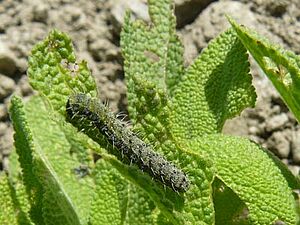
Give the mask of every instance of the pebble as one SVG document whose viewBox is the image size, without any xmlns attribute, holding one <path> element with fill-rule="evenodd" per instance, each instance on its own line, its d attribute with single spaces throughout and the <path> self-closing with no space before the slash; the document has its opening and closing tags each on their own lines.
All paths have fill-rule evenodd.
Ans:
<svg viewBox="0 0 300 225">
<path fill-rule="evenodd" d="M 4 135 L 8 127 L 6 123 L 0 123 L 0 137 Z"/>
<path fill-rule="evenodd" d="M 275 154 L 281 158 L 287 158 L 290 152 L 290 147 L 291 131 L 289 130 L 285 130 L 283 131 L 277 131 L 273 133 L 266 143 L 268 149 L 272 150 Z"/>
<path fill-rule="evenodd" d="M 296 176 L 299 175 L 300 167 L 295 165 L 288 165 L 288 167 L 292 173 Z"/>
<path fill-rule="evenodd" d="M 5 133 L 2 137 L 1 135 L 0 142 L 0 150 L 1 150 L 3 155 L 9 155 L 10 151 L 11 152 L 13 145 L 13 130 L 11 125 L 9 128 L 8 126 Z"/>
<path fill-rule="evenodd" d="M 48 15 L 48 9 L 49 11 L 48 5 L 44 4 L 40 2 L 38 4 L 34 5 L 32 11 L 33 17 L 33 21 L 37 22 L 41 22 L 46 24 L 47 23 Z"/>
<path fill-rule="evenodd" d="M 0 73 L 12 77 L 16 71 L 17 70 L 16 59 L 11 51 L 7 48 L 5 43 L 0 39 Z"/>
<path fill-rule="evenodd" d="M 276 115 L 267 120 L 266 121 L 266 130 L 269 132 L 281 129 L 282 128 L 287 124 L 289 120 L 288 116 L 284 113 L 280 113 L 282 114 Z"/>
<path fill-rule="evenodd" d="M 7 106 L 6 108 L 5 104 L 0 104 L 0 120 L 2 121 L 6 120 L 7 116 L 8 118 Z"/>
<path fill-rule="evenodd" d="M 291 143 L 292 152 L 293 158 L 293 162 L 299 164 L 300 164 L 300 130 L 296 130 L 298 131 L 293 132 Z"/>
<path fill-rule="evenodd" d="M 4 98 L 10 95 L 14 90 L 16 86 L 15 82 L 14 81 L 14 80 L 9 77 L 5 76 L 1 74 L 0 75 L 0 100 L 4 100 Z"/>
<path fill-rule="evenodd" d="M 33 91 L 30 85 L 29 86 L 28 78 L 25 74 L 24 76 L 22 76 L 18 83 L 19 88 L 20 86 L 21 93 L 23 96 L 27 96 L 33 93 Z"/>
<path fill-rule="evenodd" d="M 250 126 L 248 131 L 250 132 L 248 133 L 254 135 L 259 133 L 259 128 L 255 126 L 251 126 L 251 128 Z"/>
</svg>

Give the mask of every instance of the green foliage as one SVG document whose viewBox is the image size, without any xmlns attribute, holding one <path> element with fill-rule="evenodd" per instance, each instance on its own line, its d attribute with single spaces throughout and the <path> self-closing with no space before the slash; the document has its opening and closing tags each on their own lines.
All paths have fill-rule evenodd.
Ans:
<svg viewBox="0 0 300 225">
<path fill-rule="evenodd" d="M 25 190 L 25 188 L 21 182 L 14 184 L 12 180 L 7 176 L 3 173 L 0 173 L 0 203 L 1 201 L 0 208 L 0 218 L 1 224 L 21 224 L 28 225 L 32 224 L 29 217 L 29 204 Z"/>
<path fill-rule="evenodd" d="M 254 31 L 246 27 L 238 25 L 235 21 L 229 18 L 230 22 L 237 34 L 239 38 L 243 44 L 251 54 L 273 84 L 289 108 L 293 112 L 299 123 L 300 119 L 300 100 L 299 102 L 300 94 L 300 57 L 292 52 L 283 49 L 279 46 L 270 43 L 267 39 L 260 36 Z"/>
<path fill-rule="evenodd" d="M 183 81 L 177 85 L 173 101 L 174 105 L 174 114 L 171 116 L 174 136 L 184 140 L 196 138 L 205 134 L 219 133 L 222 129 L 223 125 L 226 120 L 239 114 L 246 107 L 254 106 L 256 97 L 253 86 L 251 84 L 251 77 L 249 73 L 249 64 L 246 51 L 233 30 L 229 29 L 214 40 L 209 45 L 187 70 L 183 77 Z"/>
<path fill-rule="evenodd" d="M 267 51 L 270 45 L 261 49 L 253 47 L 249 40 L 253 36 L 231 21 L 234 27 L 219 35 L 187 69 L 183 65 L 183 47 L 175 31 L 175 18 L 170 8 L 171 0 L 149 0 L 149 10 L 152 21 L 151 27 L 140 21 L 131 21 L 129 12 L 126 16 L 121 38 L 121 45 L 124 58 L 124 66 L 128 90 L 128 107 L 134 130 L 138 131 L 140 135 L 158 151 L 188 174 L 191 185 L 187 192 L 179 194 L 157 182 L 134 166 L 122 163 L 114 156 L 107 153 L 113 147 L 100 143 L 96 143 L 65 121 L 66 102 L 70 94 L 81 92 L 97 98 L 96 84 L 84 61 L 77 64 L 71 41 L 67 35 L 55 30 L 42 42 L 35 46 L 30 57 L 28 73 L 31 85 L 41 96 L 32 97 L 26 104 L 18 97 L 14 96 L 11 101 L 10 114 L 15 131 L 15 146 L 21 169 L 22 180 L 16 176 L 17 165 L 9 176 L 0 176 L 0 189 L 4 194 L 0 198 L 8 204 L 0 206 L 0 221 L 6 224 L 218 224 L 270 224 L 281 221 L 287 224 L 296 224 L 298 217 L 296 211 L 296 203 L 292 193 L 292 189 L 299 189 L 300 183 L 279 160 L 266 150 L 244 138 L 233 137 L 220 134 L 224 121 L 239 114 L 243 109 L 254 105 L 256 95 L 252 86 L 246 49 L 262 58 L 270 52 L 278 58 L 282 54 L 276 50 Z M 284 66 L 289 72 L 292 81 L 286 91 L 292 96 L 297 95 L 296 82 L 296 72 L 300 64 L 298 58 L 288 52 Z M 96 164 L 93 159 L 93 152 L 99 155 Z M 89 132 L 89 136 L 97 135 Z M 16 209 L 19 213 L 15 218 Z"/>
</svg>

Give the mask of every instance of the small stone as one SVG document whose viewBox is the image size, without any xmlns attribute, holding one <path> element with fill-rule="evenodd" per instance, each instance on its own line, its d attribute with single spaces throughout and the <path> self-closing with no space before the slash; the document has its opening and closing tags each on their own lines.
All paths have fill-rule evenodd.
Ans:
<svg viewBox="0 0 300 225">
<path fill-rule="evenodd" d="M 88 48 L 89 50 L 89 51 L 95 60 L 95 61 L 99 61 L 106 60 L 107 56 L 107 52 L 112 49 L 116 47 L 106 39 L 101 39 L 89 44 Z"/>
<path fill-rule="evenodd" d="M 49 10 L 47 5 L 42 3 L 38 3 L 40 4 L 37 4 L 33 7 L 32 11 L 33 17 L 33 21 L 37 22 L 41 22 L 46 24 L 48 17 L 48 10 Z"/>
<path fill-rule="evenodd" d="M 15 58 L 13 54 L 6 46 L 4 42 L 0 40 L 0 73 L 4 74 L 11 77 L 12 76 L 13 76 L 17 69 Z"/>
<path fill-rule="evenodd" d="M 249 134 L 254 134 L 252 135 L 257 134 L 259 133 L 259 128 L 255 126 L 253 126 L 249 127 L 248 131 L 249 129 Z"/>
<path fill-rule="evenodd" d="M 274 115 L 279 114 L 281 111 L 281 107 L 278 105 L 274 105 L 271 109 L 271 113 Z"/>
<path fill-rule="evenodd" d="M 25 74 L 27 69 L 28 69 L 28 63 L 26 58 L 20 58 L 19 60 L 18 58 L 17 65 L 17 69 L 20 73 Z"/>
<path fill-rule="evenodd" d="M 14 90 L 16 85 L 15 84 L 14 80 L 8 77 L 1 74 L 0 75 L 0 100 L 2 100 L 6 97 L 10 95 Z"/>
<path fill-rule="evenodd" d="M 10 153 L 13 146 L 13 131 L 11 126 L 7 128 L 5 133 L 2 137 L 1 135 L 0 142 L 0 153 L 1 151 L 3 155 L 9 155 L 9 153 Z"/>
<path fill-rule="evenodd" d="M 4 105 L 6 104 L 0 104 L 0 120 L 2 121 L 6 120 L 7 116 L 8 118 L 8 114 L 7 107 Z"/>
<path fill-rule="evenodd" d="M 287 158 L 290 152 L 291 131 L 290 130 L 287 130 L 283 131 L 277 131 L 273 133 L 269 139 L 268 139 L 266 144 L 268 149 L 272 150 L 275 154 L 281 158 Z"/>
<path fill-rule="evenodd" d="M 272 117 L 268 120 L 266 120 L 266 130 L 269 132 L 276 130 L 278 130 L 284 128 L 289 120 L 287 115 L 284 113 L 280 113 L 282 114 L 276 115 Z"/>
<path fill-rule="evenodd" d="M 8 127 L 6 123 L 0 123 L 0 137 L 4 135 L 6 131 L 6 130 Z"/>
<path fill-rule="evenodd" d="M 292 173 L 296 176 L 299 174 L 300 167 L 295 165 L 288 165 L 288 167 Z"/>
<path fill-rule="evenodd" d="M 33 93 L 33 91 L 30 85 L 29 84 L 28 80 L 28 76 L 22 76 L 22 77 L 18 83 L 18 85 L 20 88 L 22 96 L 27 96 Z"/>
<path fill-rule="evenodd" d="M 300 130 L 295 131 L 297 132 L 293 132 L 291 143 L 291 146 L 293 158 L 294 163 L 300 164 Z"/>
</svg>

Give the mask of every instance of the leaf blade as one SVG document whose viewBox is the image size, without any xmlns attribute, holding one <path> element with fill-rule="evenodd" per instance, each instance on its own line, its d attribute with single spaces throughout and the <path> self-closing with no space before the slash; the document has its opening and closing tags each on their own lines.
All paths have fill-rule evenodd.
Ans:
<svg viewBox="0 0 300 225">
<path fill-rule="evenodd" d="M 298 101 L 300 94 L 299 86 L 300 84 L 300 57 L 292 52 L 284 50 L 284 49 L 278 46 L 271 44 L 267 39 L 260 36 L 254 31 L 243 26 L 238 25 L 234 20 L 228 17 L 228 19 L 243 44 L 251 54 L 267 76 L 271 81 L 289 108 L 294 114 L 298 121 L 300 121 L 300 114 L 298 113 L 300 109 L 300 102 Z"/>
<path fill-rule="evenodd" d="M 264 150 L 260 147 L 246 139 L 235 137 L 220 135 L 208 135 L 204 138 L 192 140 L 188 145 L 192 150 L 199 152 L 203 151 L 213 160 L 216 170 L 216 176 L 221 180 L 239 196 L 246 204 L 250 212 L 249 216 L 251 222 L 255 224 L 271 224 L 278 220 L 285 222 L 287 224 L 296 224 L 298 217 L 296 212 L 295 201 L 292 192 L 292 188 L 288 185 L 298 183 L 299 189 L 299 182 L 295 181 L 289 182 L 282 172 L 272 157 Z M 286 172 L 290 173 L 286 167 Z M 295 176 L 293 179 L 296 180 Z"/>
<path fill-rule="evenodd" d="M 65 103 L 69 95 L 74 92 L 79 92 L 88 93 L 93 96 L 97 96 L 97 92 L 95 80 L 91 75 L 90 71 L 87 66 L 87 61 L 82 61 L 77 63 L 76 58 L 71 40 L 66 34 L 57 30 L 52 30 L 44 40 L 36 45 L 34 47 L 29 58 L 29 62 L 28 75 L 31 86 L 41 94 L 47 97 L 52 107 L 59 112 L 64 115 L 65 111 Z"/>
<path fill-rule="evenodd" d="M 31 104 L 26 104 L 26 111 L 20 98 L 14 96 L 11 103 L 10 114 L 13 119 L 14 128 L 16 133 L 15 138 L 15 143 L 22 143 L 22 145 L 15 144 L 19 155 L 31 153 L 32 156 L 29 161 L 20 160 L 21 167 L 26 166 L 32 167 L 30 176 L 39 182 L 37 192 L 39 197 L 37 200 L 39 208 L 39 224 L 67 224 L 84 224 L 85 217 L 84 213 L 74 206 L 73 202 L 74 200 L 70 194 L 70 189 L 65 189 L 64 184 L 55 170 L 55 165 L 48 160 L 49 155 L 45 154 L 48 152 L 43 152 L 41 147 L 45 148 L 46 144 L 49 150 L 53 150 L 52 145 L 53 141 L 59 143 L 67 143 L 67 141 L 58 142 L 59 132 L 55 121 L 49 121 L 48 115 L 41 103 L 42 103 L 40 99 L 38 99 L 39 107 L 36 107 L 36 102 L 32 101 Z M 44 124 L 51 131 L 54 127 L 54 132 L 44 132 Z M 51 135 L 56 136 L 55 141 L 51 139 Z M 41 141 L 47 136 L 48 140 L 45 142 Z M 38 117 L 35 115 L 42 115 L 45 117 Z M 59 164 L 65 169 L 64 164 Z M 29 186 L 33 182 L 29 181 Z M 30 146 L 25 149 L 24 146 Z M 83 204 L 87 204 L 86 200 Z M 72 185 L 76 184 L 77 180 Z M 39 114 L 36 112 L 40 110 Z M 27 121 L 27 115 L 29 119 Z"/>
<path fill-rule="evenodd" d="M 249 64 L 247 57 L 246 50 L 236 36 L 235 32 L 231 28 L 212 41 L 208 46 L 188 69 L 181 83 L 180 83 L 172 100 L 173 106 L 173 113 L 171 119 L 172 126 L 172 131 L 175 137 L 182 139 L 189 139 L 207 134 L 220 132 L 226 119 L 231 118 L 240 113 L 245 107 L 254 106 L 256 95 L 253 87 L 251 83 L 251 77 L 249 74 Z"/>
<path fill-rule="evenodd" d="M 4 203 L 6 204 L 0 204 L 0 220 L 1 224 L 14 225 L 21 224 L 28 225 L 33 224 L 30 219 L 29 214 L 30 205 L 27 198 L 28 198 L 25 188 L 21 182 L 19 182 L 13 185 L 9 177 L 3 173 L 0 173 L 0 191 L 1 193 L 0 198 L 0 202 Z"/>
</svg>

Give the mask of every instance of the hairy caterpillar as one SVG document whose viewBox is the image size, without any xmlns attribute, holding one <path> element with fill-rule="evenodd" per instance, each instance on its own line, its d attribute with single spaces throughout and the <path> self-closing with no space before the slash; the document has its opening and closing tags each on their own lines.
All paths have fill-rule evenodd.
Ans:
<svg viewBox="0 0 300 225">
<path fill-rule="evenodd" d="M 124 124 L 119 120 L 116 117 L 108 108 L 96 99 L 88 97 L 88 96 L 82 93 L 78 93 L 70 96 L 66 104 L 67 120 L 80 130 L 84 132 L 93 139 L 99 143 L 99 136 L 104 136 L 107 142 L 111 144 L 116 152 L 111 152 L 118 156 L 124 162 L 128 164 L 133 164 L 143 171 L 147 173 L 156 180 L 178 192 L 186 192 L 189 188 L 190 184 L 186 174 L 162 156 L 152 150 L 150 146 L 145 143 L 134 133 L 124 126 Z"/>
</svg>

